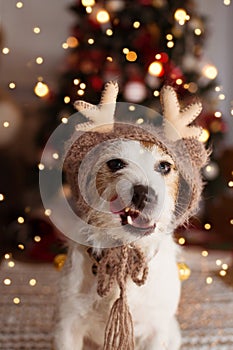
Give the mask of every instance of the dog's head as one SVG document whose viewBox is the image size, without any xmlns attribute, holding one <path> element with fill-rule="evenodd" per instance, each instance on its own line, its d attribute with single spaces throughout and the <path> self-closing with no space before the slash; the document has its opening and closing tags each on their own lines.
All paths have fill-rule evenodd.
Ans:
<svg viewBox="0 0 233 350">
<path fill-rule="evenodd" d="M 90 245 L 103 246 L 125 244 L 152 234 L 171 232 L 177 225 L 184 222 L 196 209 L 201 190 L 200 168 L 206 162 L 206 153 L 203 146 L 197 140 L 198 127 L 186 127 L 198 112 L 193 110 L 193 105 L 189 109 L 190 115 L 188 123 L 181 121 L 182 128 L 176 126 L 177 116 L 174 123 L 167 117 L 172 113 L 187 114 L 187 110 L 181 113 L 174 90 L 170 87 L 165 87 L 163 94 L 163 106 L 166 123 L 162 128 L 135 125 L 124 123 L 105 124 L 103 130 L 97 125 L 78 136 L 69 148 L 65 162 L 65 169 L 76 203 L 76 212 L 85 223 L 83 227 Z M 116 106 L 110 106 L 113 111 Z M 172 102 L 176 104 L 171 107 Z M 185 133 L 190 134 L 185 137 Z"/>
</svg>

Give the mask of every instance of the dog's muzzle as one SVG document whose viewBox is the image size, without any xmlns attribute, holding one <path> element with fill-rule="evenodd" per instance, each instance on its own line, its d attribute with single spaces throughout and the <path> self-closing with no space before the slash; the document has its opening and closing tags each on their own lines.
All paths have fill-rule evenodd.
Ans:
<svg viewBox="0 0 233 350">
<path fill-rule="evenodd" d="M 113 197 L 110 203 L 110 209 L 113 214 L 119 215 L 121 222 L 122 226 L 124 226 L 126 230 L 130 230 L 132 232 L 140 233 L 144 235 L 149 234 L 153 232 L 156 226 L 155 221 L 150 219 L 148 214 L 152 212 L 155 207 L 157 203 L 157 196 L 152 188 L 142 185 L 134 185 L 132 188 L 132 197 L 130 205 L 125 205 L 120 195 Z"/>
</svg>

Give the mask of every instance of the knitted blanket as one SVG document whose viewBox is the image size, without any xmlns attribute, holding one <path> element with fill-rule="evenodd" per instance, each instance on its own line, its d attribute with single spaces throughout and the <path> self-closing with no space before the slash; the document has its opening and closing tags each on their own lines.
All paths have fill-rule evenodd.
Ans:
<svg viewBox="0 0 233 350">
<path fill-rule="evenodd" d="M 50 264 L 27 264 L 16 261 L 14 267 L 8 266 L 9 260 L 3 260 L 0 265 L 0 350 L 51 350 L 51 344 L 53 324 L 53 317 L 56 306 L 56 294 L 60 273 Z M 188 281 L 183 282 L 183 291 L 178 316 L 181 326 L 183 338 L 182 350 L 233 350 L 233 287 L 223 282 L 225 277 L 218 277 L 218 272 L 221 267 L 216 266 L 216 259 L 221 259 L 222 263 L 229 263 L 229 253 L 211 252 L 207 257 L 203 257 L 200 250 L 189 250 L 182 253 L 186 262 L 191 268 L 192 274 Z M 212 283 L 206 284 L 206 277 L 212 277 Z"/>
</svg>

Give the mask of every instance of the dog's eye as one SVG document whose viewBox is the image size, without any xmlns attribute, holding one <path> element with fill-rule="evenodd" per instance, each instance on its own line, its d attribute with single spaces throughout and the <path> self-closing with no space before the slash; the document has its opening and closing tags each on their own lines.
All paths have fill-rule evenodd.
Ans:
<svg viewBox="0 0 233 350">
<path fill-rule="evenodd" d="M 107 162 L 107 165 L 112 172 L 115 172 L 122 169 L 126 166 L 126 164 L 123 160 L 119 159 L 112 159 Z"/>
<path fill-rule="evenodd" d="M 163 175 L 168 175 L 166 174 L 170 173 L 171 169 L 171 165 L 172 166 L 169 162 L 165 161 L 161 161 L 158 165 L 156 169 L 156 171 L 162 174 Z"/>
</svg>

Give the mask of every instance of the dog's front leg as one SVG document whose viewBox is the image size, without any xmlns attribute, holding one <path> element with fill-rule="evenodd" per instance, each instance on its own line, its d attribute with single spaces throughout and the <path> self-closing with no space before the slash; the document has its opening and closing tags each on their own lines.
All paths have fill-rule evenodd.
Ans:
<svg viewBox="0 0 233 350">
<path fill-rule="evenodd" d="M 140 350 L 171 350 L 179 350 L 181 346 L 181 338 L 179 326 L 177 321 L 175 317 L 171 320 L 170 325 L 164 329 L 160 329 L 155 332 L 154 336 L 150 338 L 149 343 L 148 341 L 147 346 L 142 347 Z"/>
<path fill-rule="evenodd" d="M 84 329 L 76 324 L 74 324 L 74 320 L 68 319 L 62 319 L 56 327 L 55 331 L 54 338 L 53 350 L 82 350 L 83 348 L 84 336 Z"/>
</svg>

